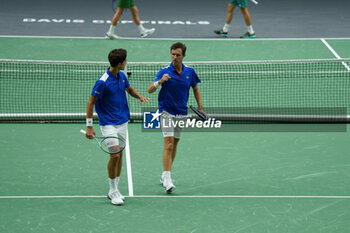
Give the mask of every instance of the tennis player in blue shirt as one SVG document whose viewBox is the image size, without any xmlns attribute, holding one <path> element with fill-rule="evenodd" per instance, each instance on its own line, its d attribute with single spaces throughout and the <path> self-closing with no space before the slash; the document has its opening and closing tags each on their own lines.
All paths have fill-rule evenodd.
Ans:
<svg viewBox="0 0 350 233">
<path fill-rule="evenodd" d="M 162 121 L 163 123 L 165 118 L 167 122 L 171 121 L 175 122 L 183 119 L 187 114 L 187 106 L 190 88 L 192 87 L 194 95 L 198 105 L 198 109 L 203 112 L 201 94 L 198 85 L 197 85 L 200 81 L 194 69 L 183 64 L 182 62 L 186 54 L 186 47 L 183 43 L 177 42 L 170 47 L 172 63 L 169 66 L 160 70 L 153 81 L 148 88 L 148 92 L 151 93 L 155 92 L 158 87 L 161 86 L 158 97 L 158 102 L 159 112 L 161 112 Z M 164 140 L 163 161 L 163 166 L 164 170 L 160 180 L 164 187 L 167 193 L 171 193 L 175 188 L 171 178 L 171 170 L 176 154 L 178 143 L 181 137 L 183 128 L 177 126 L 168 128 L 162 127 Z"/>
<path fill-rule="evenodd" d="M 110 136 L 126 138 L 126 134 L 128 125 L 128 121 L 130 118 L 130 114 L 126 94 L 127 91 L 132 97 L 139 99 L 140 103 L 147 103 L 149 99 L 139 94 L 129 83 L 126 76 L 121 70 L 124 70 L 127 63 L 127 51 L 123 49 L 114 49 L 109 53 L 108 58 L 110 65 L 108 69 L 96 82 L 93 88 L 87 107 L 86 120 L 87 124 L 86 137 L 92 140 L 95 134 L 93 127 L 93 109 L 94 105 L 99 118 L 99 123 L 102 134 L 105 137 Z M 108 172 L 110 189 L 107 197 L 111 200 L 112 204 L 118 205 L 122 205 L 124 201 L 124 197 L 119 191 L 118 187 L 122 166 L 122 152 L 115 154 L 110 154 L 110 157 L 107 168 Z"/>
</svg>

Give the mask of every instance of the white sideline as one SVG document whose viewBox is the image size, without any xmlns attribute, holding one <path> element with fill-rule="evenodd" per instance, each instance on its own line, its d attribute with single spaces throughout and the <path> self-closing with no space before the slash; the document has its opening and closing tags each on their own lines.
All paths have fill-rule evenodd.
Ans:
<svg viewBox="0 0 350 233">
<path fill-rule="evenodd" d="M 333 54 L 337 59 L 342 59 L 337 53 L 328 43 L 327 41 L 326 43 L 326 40 L 322 38 L 321 40 Z M 342 62 L 343 66 L 349 71 L 350 71 L 350 67 L 344 62 Z"/>
<path fill-rule="evenodd" d="M 130 150 L 129 144 L 128 129 L 126 132 L 126 144 L 125 151 L 126 161 L 127 171 L 128 185 L 129 197 L 133 197 L 134 195 L 133 187 L 132 174 L 131 167 Z"/>
</svg>

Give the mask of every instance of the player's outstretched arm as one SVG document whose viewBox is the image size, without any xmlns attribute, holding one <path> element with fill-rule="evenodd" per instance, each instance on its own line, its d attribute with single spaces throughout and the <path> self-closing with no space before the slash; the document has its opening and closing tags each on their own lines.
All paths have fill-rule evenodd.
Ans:
<svg viewBox="0 0 350 233">
<path fill-rule="evenodd" d="M 140 104 L 143 103 L 148 103 L 150 99 L 151 98 L 145 97 L 140 94 L 131 86 L 130 85 L 127 89 L 126 87 L 126 90 L 131 96 L 140 100 Z"/>
</svg>

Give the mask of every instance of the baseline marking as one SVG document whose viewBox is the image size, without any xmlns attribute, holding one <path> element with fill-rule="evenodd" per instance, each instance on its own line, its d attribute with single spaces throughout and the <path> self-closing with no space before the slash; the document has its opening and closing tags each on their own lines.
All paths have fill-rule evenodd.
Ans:
<svg viewBox="0 0 350 233">
<path fill-rule="evenodd" d="M 245 198 L 258 199 L 267 198 L 271 199 L 275 198 L 282 199 L 282 198 L 287 199 L 350 199 L 350 196 L 311 196 L 301 195 L 297 196 L 289 195 L 198 195 L 160 195 L 137 195 L 135 196 L 125 196 L 132 198 Z M 60 196 L 0 196 L 0 199 L 43 199 L 58 198 L 56 199 L 63 198 L 106 198 L 106 195 L 62 195 Z"/>
<path fill-rule="evenodd" d="M 320 38 L 258 38 L 250 40 L 243 39 L 237 38 L 150 38 L 130 37 L 120 37 L 120 39 L 114 41 L 123 40 L 173 40 L 184 40 L 189 41 L 187 40 L 200 41 L 240 41 L 245 42 L 260 41 L 283 41 L 287 40 L 298 41 L 307 40 L 305 41 L 312 40 L 320 40 Z M 106 40 L 106 38 L 105 37 L 97 36 L 46 36 L 24 35 L 0 35 L 0 38 L 31 38 L 35 39 L 36 38 L 41 39 L 39 38 L 48 39 L 53 39 L 57 38 L 62 39 L 97 39 Z M 340 40 L 350 40 L 350 37 L 333 37 L 335 38 L 329 37 L 331 38 L 325 38 L 323 39 Z"/>
</svg>

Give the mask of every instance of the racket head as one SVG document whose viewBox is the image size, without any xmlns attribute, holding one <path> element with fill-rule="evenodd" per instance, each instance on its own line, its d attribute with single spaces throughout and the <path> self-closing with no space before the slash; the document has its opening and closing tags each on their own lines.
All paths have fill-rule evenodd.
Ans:
<svg viewBox="0 0 350 233">
<path fill-rule="evenodd" d="M 109 154 L 117 154 L 121 152 L 125 149 L 126 144 L 125 139 L 124 139 L 120 137 L 108 136 L 110 137 L 106 137 L 100 138 L 101 140 L 99 143 L 101 150 Z M 98 140 L 97 137 L 96 139 Z"/>
<path fill-rule="evenodd" d="M 203 120 L 207 120 L 210 118 L 205 115 L 200 111 L 198 109 L 191 105 L 190 107 L 193 112 L 201 119 Z"/>
</svg>

